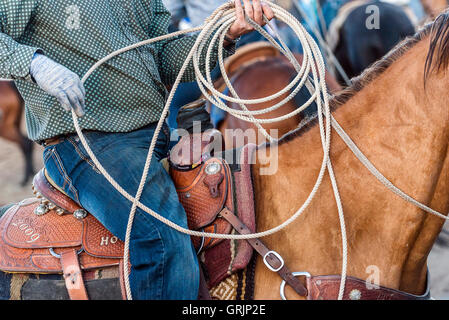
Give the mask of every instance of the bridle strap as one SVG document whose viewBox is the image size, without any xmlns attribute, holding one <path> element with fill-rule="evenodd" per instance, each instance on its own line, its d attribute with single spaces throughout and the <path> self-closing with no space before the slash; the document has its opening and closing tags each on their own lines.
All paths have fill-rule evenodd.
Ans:
<svg viewBox="0 0 449 320">
<path fill-rule="evenodd" d="M 308 290 L 299 279 L 295 277 L 291 271 L 286 267 L 282 258 L 279 254 L 274 251 L 269 249 L 260 239 L 245 239 L 254 249 L 257 252 L 262 256 L 265 264 L 272 271 L 277 272 L 282 279 L 294 289 L 297 294 L 304 297 L 308 296 Z M 229 222 L 238 233 L 243 234 L 252 234 L 251 230 L 232 212 L 225 207 L 220 213 L 221 216 Z"/>
</svg>

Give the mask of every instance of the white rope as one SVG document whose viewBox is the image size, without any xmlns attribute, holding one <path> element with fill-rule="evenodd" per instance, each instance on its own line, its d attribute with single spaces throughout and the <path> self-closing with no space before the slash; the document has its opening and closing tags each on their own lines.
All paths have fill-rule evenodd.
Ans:
<svg viewBox="0 0 449 320">
<path fill-rule="evenodd" d="M 134 197 L 121 187 L 116 181 L 105 169 L 92 151 L 80 128 L 76 114 L 72 110 L 72 116 L 75 128 L 86 151 L 99 170 L 114 188 L 133 204 L 129 217 L 126 234 L 124 259 L 125 263 L 125 283 L 128 299 L 132 299 L 129 281 L 129 242 L 135 211 L 139 208 L 170 227 L 178 231 L 191 236 L 239 240 L 261 238 L 275 233 L 286 227 L 298 218 L 310 204 L 321 184 L 327 167 L 329 173 L 339 214 L 342 237 L 342 278 L 338 298 L 342 300 L 345 284 L 347 260 L 347 243 L 342 204 L 339 194 L 329 155 L 330 151 L 331 124 L 341 136 L 346 134 L 331 116 L 325 79 L 325 65 L 317 44 L 298 21 L 289 13 L 280 7 L 272 3 L 268 3 L 272 8 L 276 18 L 289 25 L 296 34 L 303 47 L 304 57 L 302 65 L 298 63 L 288 48 L 283 43 L 279 44 L 259 26 L 252 21 L 248 21 L 282 52 L 294 66 L 298 73 L 297 77 L 287 86 L 276 94 L 265 98 L 249 100 L 240 99 L 231 84 L 224 70 L 222 53 L 224 36 L 236 18 L 232 2 L 218 8 L 206 21 L 204 26 L 176 32 L 140 42 L 114 52 L 97 62 L 86 74 L 82 79 L 83 84 L 95 70 L 110 59 L 124 52 L 146 45 L 188 33 L 200 31 L 197 39 L 181 69 L 170 93 L 153 136 L 137 193 Z M 265 231 L 247 235 L 225 234 L 217 234 L 193 231 L 182 227 L 172 222 L 149 208 L 139 201 L 145 184 L 157 139 L 167 114 L 175 92 L 188 66 L 192 60 L 199 86 L 205 96 L 214 104 L 238 118 L 256 124 L 270 141 L 275 141 L 260 125 L 266 123 L 285 120 L 308 107 L 315 100 L 318 108 L 318 119 L 323 150 L 323 158 L 320 170 L 312 190 L 302 206 L 288 219 L 278 226 Z M 255 116 L 275 110 L 293 98 L 305 84 L 312 96 L 305 104 L 289 114 L 273 119 L 256 119 Z M 225 96 L 213 87 L 210 74 L 210 56 L 216 42 L 218 40 L 218 59 L 224 80 L 230 89 L 232 97 Z M 246 105 L 272 101 L 287 92 L 291 92 L 289 96 L 273 106 L 261 111 L 249 111 Z M 345 141 L 367 167 L 371 168 L 369 161 L 358 149 L 350 144 L 348 136 Z M 200 68 L 200 58 L 207 45 L 206 64 L 206 79 L 202 74 Z M 239 104 L 242 110 L 236 110 L 228 108 L 221 99 Z M 379 171 L 372 170 L 377 178 L 381 179 Z M 391 189 L 396 188 L 390 183 L 384 183 Z M 409 197 L 402 197 L 409 201 Z M 312 78 L 308 79 L 311 72 Z"/>
<path fill-rule="evenodd" d="M 181 69 L 171 91 L 157 126 L 150 146 L 141 181 L 136 196 L 133 197 L 122 188 L 108 173 L 94 155 L 81 131 L 75 114 L 72 113 L 73 121 L 81 142 L 92 160 L 108 181 L 126 198 L 133 203 L 128 222 L 125 243 L 125 261 L 129 260 L 129 240 L 135 212 L 138 207 L 169 226 L 183 233 L 194 236 L 230 239 L 239 239 L 260 238 L 274 233 L 284 228 L 302 214 L 314 197 L 322 181 L 329 158 L 330 140 L 330 122 L 328 121 L 324 132 L 322 102 L 320 95 L 320 88 L 326 105 L 324 112 L 329 119 L 330 113 L 327 98 L 327 90 L 324 79 L 325 74 L 324 63 L 317 47 L 313 40 L 294 17 L 280 7 L 270 3 L 276 17 L 292 27 L 303 45 L 304 49 L 304 59 L 301 67 L 286 45 L 280 46 L 263 30 L 252 21 L 248 21 L 260 32 L 272 42 L 291 62 L 298 72 L 298 76 L 285 88 L 276 94 L 261 99 L 247 100 L 240 99 L 231 84 L 224 70 L 222 53 L 224 36 L 229 28 L 236 19 L 232 4 L 226 4 L 217 9 L 207 21 L 205 26 L 177 32 L 141 42 L 119 50 L 98 61 L 86 74 L 82 79 L 83 84 L 98 67 L 119 54 L 158 41 L 201 30 L 199 36 Z M 190 61 L 193 61 L 196 75 L 201 89 L 208 99 L 221 108 L 244 120 L 255 123 L 272 142 L 273 140 L 259 124 L 284 120 L 300 112 L 310 105 L 315 99 L 319 108 L 321 133 L 323 141 L 324 153 L 321 169 L 315 185 L 310 195 L 297 213 L 278 227 L 262 232 L 250 235 L 231 235 L 215 234 L 192 231 L 181 227 L 171 222 L 144 205 L 139 200 L 144 187 L 156 141 L 169 109 L 175 91 Z M 317 89 L 310 100 L 297 111 L 276 119 L 265 120 L 255 119 L 255 115 L 269 112 L 278 108 L 293 98 L 305 82 L 310 92 L 313 90 L 308 78 L 310 71 L 313 75 L 314 85 Z M 225 96 L 214 88 L 210 76 L 210 53 L 219 37 L 218 60 L 225 80 L 235 98 Z M 274 100 L 287 92 L 291 92 L 289 96 L 276 105 L 261 112 L 248 110 L 245 104 L 255 104 Z M 204 79 L 199 67 L 200 57 L 207 42 L 209 44 L 206 57 L 206 66 L 208 73 L 208 80 Z M 244 109 L 239 112 L 229 108 L 222 102 L 220 98 L 238 103 Z M 132 298 L 129 288 L 129 270 L 125 267 L 125 281 L 128 299 Z M 313 61 L 319 66 L 319 77 L 317 71 Z M 208 94 L 204 87 L 211 91 L 212 96 Z M 290 90 L 297 84 L 296 90 Z M 211 34 L 215 33 L 211 40 Z"/>
</svg>

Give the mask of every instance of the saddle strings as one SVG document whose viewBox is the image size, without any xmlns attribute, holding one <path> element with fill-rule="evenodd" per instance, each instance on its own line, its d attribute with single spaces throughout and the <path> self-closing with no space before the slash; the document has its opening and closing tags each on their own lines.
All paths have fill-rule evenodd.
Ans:
<svg viewBox="0 0 449 320">
<path fill-rule="evenodd" d="M 252 21 L 248 21 L 288 58 L 299 73 L 291 83 L 274 95 L 268 97 L 250 100 L 240 99 L 231 84 L 224 70 L 223 57 L 223 44 L 224 36 L 231 25 L 236 19 L 233 2 L 221 6 L 206 20 L 203 26 L 180 31 L 150 39 L 119 49 L 95 63 L 83 77 L 81 82 L 85 83 L 91 74 L 104 63 L 116 56 L 139 47 L 189 33 L 201 31 L 178 75 L 168 97 L 150 145 L 138 190 L 134 197 L 121 187 L 96 158 L 83 134 L 76 115 L 72 109 L 72 116 L 75 129 L 85 150 L 99 170 L 113 187 L 132 203 L 126 233 L 124 256 L 125 265 L 124 274 L 127 299 L 132 299 L 129 281 L 129 241 L 135 213 L 138 207 L 161 222 L 178 231 L 191 236 L 239 240 L 260 238 L 268 236 L 282 230 L 299 217 L 309 205 L 315 196 L 327 169 L 331 180 L 339 216 L 342 239 L 342 274 L 338 299 L 342 300 L 344 291 L 347 265 L 347 238 L 342 205 L 335 177 L 329 156 L 330 150 L 331 125 L 358 158 L 378 180 L 395 193 L 425 211 L 445 219 L 449 218 L 420 203 L 397 188 L 381 174 L 363 154 L 331 115 L 329 105 L 329 98 L 325 81 L 325 65 L 317 44 L 298 21 L 287 11 L 271 2 L 267 2 L 275 13 L 275 18 L 287 24 L 297 35 L 303 48 L 304 56 L 302 66 L 298 63 L 288 48 L 281 40 L 281 46 L 262 28 Z M 199 86 L 205 97 L 218 107 L 238 118 L 255 124 L 269 141 L 276 142 L 260 124 L 285 120 L 303 110 L 316 101 L 318 109 L 318 119 L 323 151 L 323 158 L 320 170 L 313 189 L 301 207 L 288 219 L 278 226 L 265 231 L 247 235 L 225 234 L 215 234 L 190 230 L 182 227 L 165 218 L 139 201 L 146 181 L 157 139 L 169 110 L 175 92 L 191 60 L 192 61 Z M 305 104 L 289 114 L 273 119 L 256 119 L 255 116 L 275 110 L 292 99 L 305 84 L 312 96 Z M 219 40 L 218 61 L 224 79 L 233 97 L 226 96 L 214 88 L 210 73 L 210 56 L 216 40 Z M 272 101 L 287 92 L 291 92 L 285 99 L 271 107 L 257 111 L 249 111 L 246 105 Z M 206 80 L 200 70 L 200 55 L 207 46 L 206 65 Z M 221 99 L 239 104 L 242 110 L 229 109 Z"/>
</svg>

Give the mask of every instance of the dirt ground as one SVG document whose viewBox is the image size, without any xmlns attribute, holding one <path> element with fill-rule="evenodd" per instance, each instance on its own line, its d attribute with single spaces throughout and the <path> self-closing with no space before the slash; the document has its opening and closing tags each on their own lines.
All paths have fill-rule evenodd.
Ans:
<svg viewBox="0 0 449 320">
<path fill-rule="evenodd" d="M 16 144 L 11 143 L 0 138 L 0 205 L 4 205 L 12 202 L 16 202 L 28 197 L 32 197 L 31 184 L 31 180 L 26 186 L 22 187 L 21 184 L 24 173 L 24 159 Z M 42 149 L 39 145 L 35 145 L 33 150 L 34 162 L 34 166 L 36 171 L 43 167 L 42 160 Z"/>
<path fill-rule="evenodd" d="M 31 184 L 21 188 L 20 183 L 22 179 L 23 171 L 23 159 L 16 145 L 0 139 L 0 206 L 9 203 L 19 201 L 25 198 L 32 196 Z M 444 234 L 439 238 L 448 241 L 448 244 L 436 244 L 429 257 L 429 265 L 432 296 L 436 299 L 445 299 L 449 300 L 449 274 L 447 271 L 449 268 L 449 235 Z M 34 158 L 36 171 L 42 168 L 42 148 L 36 145 L 34 151 Z M 445 229 L 449 231 L 449 224 L 447 224 Z"/>
</svg>

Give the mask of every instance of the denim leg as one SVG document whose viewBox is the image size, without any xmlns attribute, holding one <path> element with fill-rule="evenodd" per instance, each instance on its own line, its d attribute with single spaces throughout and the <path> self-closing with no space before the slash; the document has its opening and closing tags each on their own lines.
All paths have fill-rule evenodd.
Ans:
<svg viewBox="0 0 449 320">
<path fill-rule="evenodd" d="M 189 237 L 174 230 L 138 209 L 135 216 L 130 241 L 130 261 L 132 265 L 130 279 L 133 299 L 197 299 L 199 283 L 199 272 L 196 254 Z M 87 155 L 81 144 L 72 137 L 57 145 L 45 149 L 44 154 L 45 165 L 50 176 L 66 193 L 92 214 L 112 233 L 124 241 L 131 203 L 112 187 L 108 181 L 101 175 Z M 89 144 L 101 163 L 116 181 L 128 192 L 134 196 L 137 191 L 152 136 L 154 132 L 154 126 L 129 133 L 111 134 L 92 132 L 86 134 Z M 166 155 L 168 143 L 167 135 L 161 133 L 162 138 L 158 140 L 144 191 L 141 198 L 141 202 L 163 216 L 183 227 L 187 227 L 186 214 L 178 199 L 175 188 L 168 174 L 158 161 Z"/>
</svg>

